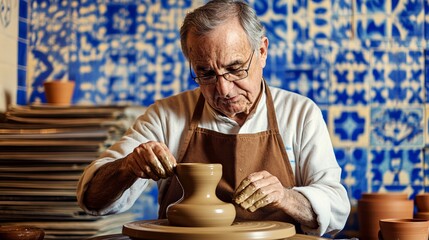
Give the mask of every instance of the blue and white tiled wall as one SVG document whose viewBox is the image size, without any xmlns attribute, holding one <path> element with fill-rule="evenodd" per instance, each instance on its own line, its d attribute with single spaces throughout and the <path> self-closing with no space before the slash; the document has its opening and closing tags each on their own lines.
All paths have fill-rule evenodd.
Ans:
<svg viewBox="0 0 429 240">
<path fill-rule="evenodd" d="M 429 191 L 429 157 L 425 147 L 429 142 L 428 99 L 429 76 L 427 44 L 429 39 L 429 0 L 249 0 L 264 24 L 270 41 L 270 54 L 264 75 L 270 84 L 306 95 L 315 101 L 322 110 L 330 132 L 338 161 L 343 170 L 342 179 L 354 207 L 362 192 L 375 192 L 392 191 L 407 192 L 412 199 L 418 192 Z M 42 85 L 44 81 L 55 79 L 70 79 L 76 82 L 75 103 L 128 103 L 146 106 L 156 100 L 197 86 L 189 78 L 188 65 L 180 50 L 179 29 L 184 15 L 191 9 L 201 5 L 204 1 L 106 0 L 29 0 L 31 11 L 30 20 L 28 66 L 29 82 L 26 103 L 45 102 Z M 157 193 L 150 190 L 136 206 L 148 210 L 144 206 Z M 352 232 L 357 228 L 356 217 L 353 211 L 346 229 Z M 145 218 L 154 218 L 157 214 L 146 212 Z"/>
</svg>

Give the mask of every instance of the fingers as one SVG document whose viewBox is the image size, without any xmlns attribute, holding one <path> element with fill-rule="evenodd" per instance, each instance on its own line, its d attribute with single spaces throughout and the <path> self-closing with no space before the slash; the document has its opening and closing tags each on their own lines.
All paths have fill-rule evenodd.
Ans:
<svg viewBox="0 0 429 240">
<path fill-rule="evenodd" d="M 278 178 L 272 175 L 266 171 L 261 172 L 253 173 L 243 180 L 238 187 L 235 193 L 234 202 L 243 208 L 253 212 L 261 208 L 265 207 L 269 205 L 276 205 L 280 203 L 284 196 L 284 188 L 278 179 Z"/>
<path fill-rule="evenodd" d="M 168 176 L 170 176 L 174 174 L 174 170 L 177 164 L 175 157 L 173 156 L 165 144 L 162 143 L 161 145 L 162 149 L 163 147 L 164 153 L 160 153 L 161 157 L 161 163 L 166 171 Z"/>
<path fill-rule="evenodd" d="M 165 144 L 157 142 L 148 142 L 140 145 L 134 149 L 134 151 L 125 158 L 127 163 L 128 168 L 138 177 L 143 178 L 147 178 L 155 180 L 159 180 L 161 178 L 168 178 L 174 174 L 174 169 L 176 165 L 176 160 L 169 150 Z"/>
</svg>

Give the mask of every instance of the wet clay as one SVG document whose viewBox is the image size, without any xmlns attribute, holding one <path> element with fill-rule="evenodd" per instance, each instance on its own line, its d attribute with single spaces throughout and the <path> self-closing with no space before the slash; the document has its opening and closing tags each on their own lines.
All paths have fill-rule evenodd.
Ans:
<svg viewBox="0 0 429 240">
<path fill-rule="evenodd" d="M 236 214 L 235 208 L 232 204 L 221 201 L 216 195 L 216 188 L 222 176 L 222 164 L 182 163 L 177 165 L 176 170 L 177 177 L 183 189 L 183 196 L 179 201 L 168 206 L 167 211 L 167 218 L 171 226 L 196 227 L 209 227 L 230 226 L 234 221 Z"/>
<path fill-rule="evenodd" d="M 295 228 L 293 224 L 274 221 L 264 221 L 234 222 L 231 226 L 221 227 L 184 227 L 170 226 L 167 219 L 160 220 L 146 220 L 129 223 L 124 225 L 122 230 L 123 234 L 132 238 L 132 239 L 149 240 L 163 240 L 167 239 L 182 240 L 217 240 L 221 239 L 236 240 L 248 240 L 259 239 L 270 240 L 287 238 L 295 235 Z"/>
<path fill-rule="evenodd" d="M 167 219 L 138 221 L 123 225 L 122 234 L 134 239 L 149 240 L 164 240 L 168 239 L 181 240 L 217 240 L 221 239 L 238 240 L 260 240 L 283 239 L 296 235 L 295 226 L 289 223 L 272 221 L 260 221 L 234 222 L 236 212 L 232 204 L 221 201 L 216 195 L 216 188 L 222 176 L 222 164 L 189 163 L 182 163 L 177 165 L 176 171 L 177 177 L 183 189 L 183 197 L 178 201 L 168 206 L 167 211 Z"/>
</svg>

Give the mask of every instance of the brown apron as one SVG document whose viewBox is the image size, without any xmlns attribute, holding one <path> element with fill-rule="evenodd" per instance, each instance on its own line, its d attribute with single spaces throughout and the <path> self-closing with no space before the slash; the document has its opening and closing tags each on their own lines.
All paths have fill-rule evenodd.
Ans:
<svg viewBox="0 0 429 240">
<path fill-rule="evenodd" d="M 279 133 L 277 121 L 273 104 L 273 100 L 268 86 L 266 84 L 266 101 L 268 113 L 268 130 L 253 134 L 224 134 L 210 130 L 197 127 L 204 108 L 205 99 L 201 94 L 198 100 L 185 141 L 179 152 L 179 162 L 222 163 L 223 174 L 216 191 L 218 198 L 225 202 L 232 202 L 234 191 L 239 185 L 242 180 L 252 173 L 265 170 L 277 177 L 284 187 L 289 188 L 295 186 L 293 173 L 283 142 Z M 253 213 L 236 206 L 237 215 L 235 220 L 272 220 L 285 221 L 296 224 L 294 220 L 285 214 L 264 208 L 259 209 Z M 166 209 L 170 204 L 179 200 L 182 195 L 181 187 L 176 177 L 173 177 L 169 186 L 165 188 L 166 190 L 164 196 L 160 201 L 159 218 L 166 218 Z"/>
</svg>

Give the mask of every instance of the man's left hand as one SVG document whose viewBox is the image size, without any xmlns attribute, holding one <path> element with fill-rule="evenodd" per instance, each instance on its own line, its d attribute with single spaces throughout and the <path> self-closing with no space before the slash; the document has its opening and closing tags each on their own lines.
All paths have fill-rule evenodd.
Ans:
<svg viewBox="0 0 429 240">
<path fill-rule="evenodd" d="M 276 207 L 280 207 L 284 199 L 286 190 L 276 176 L 273 175 L 266 171 L 259 171 L 251 174 L 241 182 L 236 191 L 234 195 L 233 201 L 239 205 L 243 208 L 252 212 L 255 212 L 257 209 L 268 206 Z"/>
</svg>

